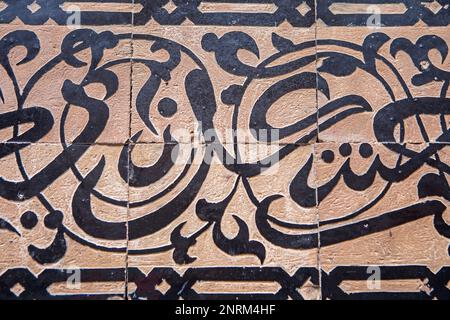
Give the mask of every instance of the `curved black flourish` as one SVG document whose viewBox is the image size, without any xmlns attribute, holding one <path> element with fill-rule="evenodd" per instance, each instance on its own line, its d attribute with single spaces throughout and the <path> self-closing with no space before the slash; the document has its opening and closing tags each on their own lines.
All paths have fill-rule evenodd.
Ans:
<svg viewBox="0 0 450 320">
<path fill-rule="evenodd" d="M 251 254 L 256 255 L 262 264 L 264 262 L 266 253 L 265 248 L 262 243 L 249 239 L 249 230 L 245 222 L 236 215 L 233 215 L 234 220 L 238 223 L 239 230 L 236 236 L 232 239 L 227 238 L 223 233 L 221 229 L 221 223 L 227 207 L 236 191 L 239 182 L 238 178 L 231 193 L 223 200 L 221 202 L 215 203 L 208 202 L 206 199 L 202 199 L 197 202 L 196 209 L 196 213 L 199 218 L 214 225 L 213 230 L 213 239 L 215 244 L 223 251 L 230 255 Z"/>
<path fill-rule="evenodd" d="M 15 233 L 20 236 L 20 235 L 19 231 L 15 228 L 8 222 L 5 220 L 0 218 L 0 229 L 7 230 L 11 232 Z"/>
</svg>

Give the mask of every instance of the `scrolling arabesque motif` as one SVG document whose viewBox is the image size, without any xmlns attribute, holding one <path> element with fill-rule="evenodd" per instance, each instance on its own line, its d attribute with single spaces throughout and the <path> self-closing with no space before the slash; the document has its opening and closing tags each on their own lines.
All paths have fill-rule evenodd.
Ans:
<svg viewBox="0 0 450 320">
<path fill-rule="evenodd" d="M 209 33 L 203 37 L 202 46 L 205 51 L 214 53 L 218 65 L 226 72 L 248 78 L 243 85 L 231 84 L 221 95 L 222 102 L 234 108 L 232 129 L 236 129 L 240 105 L 250 84 L 255 80 L 288 76 L 276 82 L 258 98 L 251 112 L 249 130 L 279 131 L 279 139 L 302 132 L 296 143 L 284 146 L 268 158 L 255 162 L 241 163 L 239 146 L 235 146 L 234 155 L 228 153 L 215 130 L 213 118 L 217 108 L 213 87 L 207 69 L 192 51 L 173 41 L 149 35 L 133 35 L 134 39 L 148 41 L 152 53 L 163 50 L 170 56 L 165 63 L 149 59 L 133 59 L 134 63 L 141 63 L 150 70 L 151 75 L 136 97 L 136 111 L 149 131 L 158 132 L 148 113 L 153 99 L 163 82 L 169 80 L 173 71 L 179 66 L 181 53 L 186 55 L 198 66 L 185 77 L 185 88 L 195 119 L 202 124 L 202 132 L 209 134 L 204 155 L 215 153 L 228 160 L 221 165 L 238 175 L 232 192 L 220 203 L 211 203 L 204 199 L 196 200 L 196 214 L 205 224 L 188 238 L 180 233 L 186 221 L 173 228 L 169 244 L 159 247 L 128 250 L 133 256 L 173 250 L 173 260 L 179 264 L 192 263 L 196 258 L 188 255 L 188 251 L 200 235 L 211 229 L 215 245 L 229 255 L 250 254 L 257 256 L 262 264 L 266 254 L 264 244 L 250 239 L 248 225 L 237 215 L 233 216 L 239 228 L 236 238 L 228 239 L 221 230 L 221 219 L 241 182 L 255 207 L 255 220 L 259 233 L 268 241 L 277 246 L 299 250 L 317 247 L 319 235 L 323 246 L 345 241 L 414 221 L 425 216 L 434 216 L 434 226 L 441 235 L 448 238 L 450 231 L 442 216 L 447 207 L 440 200 L 429 200 L 363 220 L 353 220 L 382 199 L 392 185 L 408 177 L 424 164 L 435 167 L 442 175 L 426 174 L 417 185 L 419 198 L 435 196 L 450 200 L 450 189 L 443 175 L 450 173 L 450 167 L 436 156 L 445 144 L 433 143 L 419 153 L 404 146 L 404 119 L 414 116 L 419 125 L 423 114 L 441 116 L 442 134 L 436 141 L 449 142 L 450 136 L 444 118 L 450 111 L 447 95 L 450 79 L 450 73 L 435 67 L 428 57 L 430 49 L 437 49 L 445 60 L 448 50 L 446 42 L 435 36 L 424 36 L 414 44 L 405 39 L 394 39 L 390 46 L 392 56 L 404 50 L 420 72 L 413 79 L 413 84 L 419 86 L 434 81 L 443 83 L 441 97 L 414 98 L 400 73 L 377 51 L 390 40 L 383 32 L 369 35 L 361 46 L 346 41 L 322 40 L 296 44 L 273 33 L 273 46 L 279 51 L 255 67 L 240 61 L 237 52 L 242 49 L 259 56 L 258 44 L 244 32 L 231 32 L 220 37 Z M 133 204 L 116 200 L 101 193 L 95 188 L 105 167 L 105 157 L 84 177 L 74 165 L 104 129 L 109 115 L 106 99 L 117 92 L 119 78 L 110 68 L 115 65 L 128 63 L 130 59 L 120 59 L 101 65 L 104 50 L 115 47 L 119 42 L 131 38 L 130 34 L 97 33 L 84 28 L 70 33 L 62 43 L 61 52 L 32 76 L 24 88 L 20 88 L 7 53 L 16 46 L 25 46 L 27 54 L 20 64 L 34 60 L 40 49 L 39 39 L 33 32 L 17 31 L 9 34 L 0 41 L 1 62 L 15 88 L 18 110 L 0 115 L 0 128 L 13 127 L 14 137 L 1 145 L 0 158 L 14 154 L 23 177 L 22 183 L 0 179 L 0 197 L 18 202 L 35 197 L 47 208 L 46 227 L 57 230 L 54 241 L 48 248 L 40 249 L 31 244 L 27 251 L 40 264 L 54 263 L 63 257 L 67 248 L 65 237 L 69 237 L 84 245 L 109 252 L 125 252 L 127 248 L 102 246 L 88 240 L 64 225 L 64 213 L 53 207 L 41 192 L 66 171 L 72 170 L 80 183 L 73 197 L 72 210 L 73 218 L 84 233 L 94 238 L 112 240 L 135 239 L 152 234 L 171 224 L 196 198 L 210 167 L 204 160 L 183 190 L 163 207 L 140 218 L 126 222 L 108 222 L 97 219 L 92 211 L 91 197 L 96 197 L 113 205 L 137 207 L 156 201 L 165 195 L 165 190 L 150 198 Z M 365 71 L 383 86 L 393 102 L 377 110 L 372 127 L 379 142 L 398 142 L 385 145 L 398 155 L 397 166 L 389 169 L 377 156 L 365 175 L 356 175 L 347 160 L 334 178 L 322 186 L 312 187 L 307 184 L 313 165 L 313 156 L 304 164 L 290 184 L 290 195 L 297 204 L 306 208 L 316 206 L 331 193 L 341 177 L 352 190 L 365 190 L 373 183 L 376 173 L 384 179 L 385 185 L 379 196 L 358 210 L 339 218 L 319 222 L 332 228 L 319 232 L 311 232 L 317 225 L 286 223 L 269 214 L 270 203 L 283 196 L 275 194 L 260 200 L 255 196 L 249 180 L 283 159 L 301 145 L 315 139 L 318 130 L 326 130 L 339 122 L 356 114 L 372 111 L 372 106 L 362 96 L 349 95 L 337 100 L 330 100 L 328 81 L 320 74 L 331 74 L 337 77 L 349 76 L 357 70 Z M 28 94 L 46 72 L 63 62 L 75 68 L 87 65 L 75 55 L 83 50 L 91 50 L 89 68 L 81 85 L 66 80 L 61 90 L 66 102 L 60 124 L 61 154 L 31 178 L 27 175 L 21 160 L 21 150 L 46 135 L 55 124 L 52 114 L 44 107 L 27 107 L 26 103 Z M 314 129 L 316 115 L 306 117 L 284 128 L 273 128 L 266 120 L 266 114 L 276 100 L 292 91 L 315 89 L 331 101 L 318 110 L 319 127 Z M 139 167 L 127 159 L 128 145 L 123 148 L 117 168 L 124 180 L 136 187 L 147 186 L 160 178 L 163 164 L 168 171 L 173 163 L 169 156 L 178 146 L 168 127 L 163 130 L 165 142 L 169 142 L 157 164 L 150 167 Z M 70 146 L 66 141 L 65 128 L 68 113 L 74 104 L 89 113 L 89 122 Z M 385 63 L 397 77 L 398 83 L 405 91 L 407 99 L 397 100 L 392 88 L 377 70 L 377 62 Z M 338 51 L 305 54 L 309 48 L 330 44 L 362 53 L 363 60 Z M 86 93 L 85 87 L 93 82 L 104 86 L 107 94 L 103 100 L 94 99 Z M 318 57 L 325 62 L 316 72 L 300 71 L 305 67 L 315 63 Z M 20 234 L 8 221 L 0 219 L 0 228 Z M 307 231 L 299 234 L 285 234 L 275 226 Z M 35 126 L 19 135 L 18 125 L 30 122 Z M 292 55 L 296 57 L 277 65 L 278 60 Z M 394 135 L 395 126 L 400 126 L 400 141 Z M 140 131 L 129 139 L 134 143 L 139 139 Z M 187 176 L 183 173 L 172 185 L 177 184 Z M 193 148 L 190 154 L 195 155 L 201 151 Z M 186 164 L 185 172 L 195 169 Z M 262 137 L 254 136 L 258 141 L 266 143 Z M 424 141 L 428 142 L 426 132 L 422 132 Z M 0 100 L 5 99 L 0 87 Z M 360 231 L 368 223 L 371 227 Z M 346 225 L 334 226 L 343 221 Z"/>
</svg>

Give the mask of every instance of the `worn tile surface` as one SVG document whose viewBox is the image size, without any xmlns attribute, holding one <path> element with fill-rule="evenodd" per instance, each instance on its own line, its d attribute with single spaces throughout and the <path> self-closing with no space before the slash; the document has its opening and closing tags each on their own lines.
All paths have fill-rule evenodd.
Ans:
<svg viewBox="0 0 450 320">
<path fill-rule="evenodd" d="M 269 0 L 179 1 L 169 0 L 67 1 L 21 0 L 0 2 L 0 299 L 262 299 L 370 299 L 383 298 L 450 299 L 450 186 L 450 57 L 450 9 L 448 0 L 407 1 L 327 0 Z"/>
<path fill-rule="evenodd" d="M 442 298 L 446 297 L 445 283 L 440 287 L 432 278 L 450 263 L 446 224 L 448 220 L 448 198 L 442 194 L 448 185 L 448 174 L 439 167 L 448 163 L 449 146 L 444 144 L 384 144 L 374 143 L 350 144 L 324 143 L 316 147 L 315 156 L 317 177 L 315 185 L 318 189 L 320 226 L 320 260 L 325 279 L 328 273 L 343 265 L 359 266 L 364 265 L 377 266 L 370 270 L 360 269 L 348 284 L 344 280 L 338 288 L 323 288 L 324 298 L 341 298 L 348 294 L 364 295 L 368 276 L 378 272 L 381 277 L 380 285 L 372 288 L 372 296 L 385 292 L 385 297 L 395 297 L 396 292 L 408 292 L 410 298 L 419 298 L 424 296 Z M 391 281 L 389 272 L 377 267 L 410 265 L 410 271 Z M 428 153 L 433 153 L 438 161 L 429 161 Z M 413 275 L 414 269 L 419 274 Z"/>
<path fill-rule="evenodd" d="M 51 296 L 69 295 L 76 296 L 90 295 L 94 297 L 124 297 L 124 287 L 127 239 L 126 229 L 127 217 L 127 179 L 123 180 L 117 170 L 117 161 L 123 148 L 115 146 L 89 145 L 72 145 L 65 148 L 59 144 L 15 144 L 1 144 L 2 196 L 1 203 L 2 221 L 1 240 L 2 256 L 0 267 L 2 274 L 2 296 L 6 298 L 48 298 L 47 294 Z M 21 293 L 7 291 L 18 282 L 24 289 Z M 95 269 L 116 269 L 120 270 L 102 275 Z M 41 290 L 36 284 L 37 279 L 48 286 Z M 85 277 L 86 283 L 76 283 Z M 122 201 L 122 206 L 115 205 L 116 201 Z M 88 275 L 98 273 L 98 278 Z"/>
<path fill-rule="evenodd" d="M 444 135 L 450 118 L 449 109 L 448 71 L 450 67 L 450 62 L 447 56 L 450 37 L 447 28 L 432 28 L 420 26 L 409 28 L 387 27 L 381 30 L 376 30 L 365 27 L 346 28 L 342 27 L 329 27 L 318 25 L 318 75 L 324 86 L 318 95 L 319 111 L 319 140 L 330 142 L 395 142 L 400 143 L 449 142 L 449 137 Z M 327 121 L 332 122 L 332 126 L 326 125 Z"/>
</svg>

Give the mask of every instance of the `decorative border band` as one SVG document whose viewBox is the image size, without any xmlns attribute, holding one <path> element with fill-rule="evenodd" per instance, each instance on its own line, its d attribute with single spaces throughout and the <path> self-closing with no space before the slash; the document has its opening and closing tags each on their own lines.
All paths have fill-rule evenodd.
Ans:
<svg viewBox="0 0 450 320">
<path fill-rule="evenodd" d="M 161 25 L 181 25 L 187 22 L 197 25 L 238 26 L 277 26 L 285 22 L 289 23 L 294 27 L 309 27 L 314 24 L 317 10 L 317 20 L 322 20 L 327 26 L 366 26 L 367 22 L 374 13 L 378 14 L 382 26 L 414 26 L 420 21 L 429 26 L 448 26 L 450 22 L 450 8 L 447 0 L 320 0 L 316 11 L 315 0 L 291 0 L 287 1 L 273 0 L 225 0 L 218 2 L 214 0 L 181 1 L 163 0 L 94 0 L 55 0 L 51 1 L 43 0 L 2 0 L 0 4 L 0 24 L 9 24 L 18 18 L 23 23 L 29 25 L 41 25 L 51 20 L 60 25 L 66 25 L 68 20 L 72 17 L 75 9 L 80 11 L 80 22 L 82 26 L 123 25 L 130 24 L 134 21 L 134 25 L 144 25 L 152 20 Z M 346 5 L 345 13 L 338 10 L 341 5 Z M 91 10 L 89 6 L 98 8 L 97 12 Z"/>
<path fill-rule="evenodd" d="M 121 282 L 125 283 L 126 271 L 128 272 L 128 284 L 134 284 L 136 289 L 128 294 L 131 299 L 140 299 L 144 298 L 156 300 L 184 298 L 183 299 L 286 299 L 302 300 L 304 298 L 298 289 L 304 286 L 313 286 L 319 289 L 319 274 L 316 268 L 304 267 L 300 268 L 291 276 L 281 268 L 275 267 L 258 268 L 254 267 L 215 267 L 211 268 L 191 268 L 181 274 L 171 268 L 154 268 L 150 273 L 145 274 L 137 268 L 91 269 L 80 269 L 80 283 L 111 282 Z M 409 266 L 379 266 L 381 282 L 392 280 L 417 280 L 426 281 L 431 291 L 403 292 L 384 292 L 380 290 L 354 293 L 347 293 L 340 286 L 345 281 L 366 281 L 368 277 L 368 266 L 340 266 L 327 273 L 323 271 L 321 275 L 322 293 L 322 299 L 450 299 L 450 291 L 447 284 L 450 275 L 450 267 L 444 267 L 435 274 L 424 266 Z M 124 292 L 93 294 L 61 295 L 54 295 L 48 292 L 48 288 L 53 284 L 67 281 L 72 275 L 73 270 L 57 269 L 47 269 L 36 276 L 26 268 L 8 269 L 0 278 L 0 299 L 102 299 L 118 296 L 123 296 Z M 209 293 L 196 292 L 194 285 L 203 281 L 212 283 L 244 281 L 249 284 L 254 283 L 273 283 L 278 284 L 279 289 L 272 293 L 223 293 L 219 292 Z M 23 290 L 18 296 L 10 290 L 18 284 L 22 285 Z M 168 287 L 165 292 L 158 291 L 158 287 L 164 280 Z"/>
</svg>

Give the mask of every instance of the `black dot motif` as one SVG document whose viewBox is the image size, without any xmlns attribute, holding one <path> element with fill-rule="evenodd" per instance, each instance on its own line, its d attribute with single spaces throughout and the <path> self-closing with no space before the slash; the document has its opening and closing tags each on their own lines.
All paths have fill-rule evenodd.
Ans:
<svg viewBox="0 0 450 320">
<path fill-rule="evenodd" d="M 334 160 L 334 152 L 330 150 L 325 150 L 322 154 L 321 156 L 324 162 L 328 163 L 332 163 Z"/>
<path fill-rule="evenodd" d="M 61 211 L 55 211 L 53 212 L 52 212 L 45 217 L 44 222 L 45 226 L 50 229 L 56 229 L 62 225 L 63 217 L 63 215 Z"/>
<path fill-rule="evenodd" d="M 350 144 L 348 143 L 344 143 L 339 147 L 339 151 L 340 153 L 343 157 L 347 157 L 351 155 L 352 151 L 352 148 Z"/>
<path fill-rule="evenodd" d="M 161 115 L 166 118 L 171 117 L 177 112 L 177 104 L 173 99 L 169 98 L 164 98 L 159 102 L 158 106 L 158 110 Z"/>
<path fill-rule="evenodd" d="M 373 153 L 373 149 L 371 145 L 367 143 L 364 143 L 360 145 L 359 151 L 360 155 L 364 158 L 369 158 Z"/>
<path fill-rule="evenodd" d="M 38 220 L 37 216 L 34 212 L 30 211 L 27 211 L 22 215 L 20 220 L 23 227 L 27 229 L 31 229 L 35 227 L 37 224 Z"/>
</svg>

